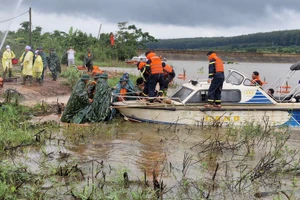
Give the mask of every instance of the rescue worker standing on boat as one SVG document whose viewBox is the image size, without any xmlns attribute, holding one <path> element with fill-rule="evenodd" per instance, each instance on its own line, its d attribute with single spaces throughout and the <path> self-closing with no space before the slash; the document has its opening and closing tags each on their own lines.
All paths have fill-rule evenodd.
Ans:
<svg viewBox="0 0 300 200">
<path fill-rule="evenodd" d="M 221 108 L 221 94 L 225 77 L 224 74 L 224 68 L 223 61 L 219 58 L 215 52 L 211 51 L 210 50 L 207 54 L 207 55 L 209 62 L 209 70 L 208 83 L 211 83 L 208 92 L 208 103 L 203 106 L 206 108 L 213 108 L 211 107 Z"/>
<path fill-rule="evenodd" d="M 164 83 L 164 75 L 162 63 L 161 59 L 155 53 L 151 51 L 149 51 L 145 53 L 145 55 L 147 58 L 146 69 L 150 70 L 150 76 L 148 77 L 146 81 L 148 85 L 149 89 L 148 93 L 149 99 L 149 104 L 153 104 L 155 97 L 155 89 L 158 82 L 160 88 L 158 92 L 158 97 L 160 97 L 163 95 Z"/>
</svg>

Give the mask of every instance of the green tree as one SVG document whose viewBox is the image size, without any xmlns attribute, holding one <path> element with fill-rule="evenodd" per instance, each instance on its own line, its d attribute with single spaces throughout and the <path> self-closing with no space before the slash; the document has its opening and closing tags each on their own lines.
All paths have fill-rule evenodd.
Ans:
<svg viewBox="0 0 300 200">
<path fill-rule="evenodd" d="M 136 50 L 139 48 L 143 48 L 147 42 L 154 42 L 157 40 L 147 32 L 143 32 L 142 29 L 138 28 L 134 25 L 127 25 L 127 22 L 119 22 L 118 25 L 119 30 L 115 36 L 116 37 L 115 44 L 116 42 L 116 47 L 118 58 L 119 60 L 123 61 L 127 58 L 130 58 L 136 55 Z"/>
</svg>

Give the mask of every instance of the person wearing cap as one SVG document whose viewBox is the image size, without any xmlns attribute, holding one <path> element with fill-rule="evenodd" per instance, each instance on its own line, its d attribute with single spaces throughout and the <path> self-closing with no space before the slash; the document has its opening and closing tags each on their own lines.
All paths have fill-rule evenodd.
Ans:
<svg viewBox="0 0 300 200">
<path fill-rule="evenodd" d="M 116 94 L 116 98 L 113 100 L 123 101 L 127 99 L 128 97 L 125 96 L 135 95 L 136 93 L 134 89 L 134 86 L 132 89 L 128 83 L 128 79 L 126 77 L 122 76 L 119 81 L 119 82 L 115 87 L 115 89 L 113 93 Z"/>
<path fill-rule="evenodd" d="M 3 76 L 4 78 L 8 70 L 9 76 L 10 79 L 12 76 L 12 59 L 15 58 L 15 55 L 13 51 L 11 51 L 9 44 L 8 46 L 7 44 L 6 49 L 3 53 L 2 60 L 3 72 Z"/>
<path fill-rule="evenodd" d="M 122 78 L 127 79 L 127 83 L 130 89 L 133 90 L 134 90 L 134 85 L 132 81 L 131 82 L 129 74 L 130 73 L 126 72 L 122 75 Z"/>
<path fill-rule="evenodd" d="M 68 66 L 68 67 L 73 66 L 75 66 L 75 56 L 76 52 L 73 48 L 71 45 L 67 51 Z"/>
<path fill-rule="evenodd" d="M 88 95 L 90 99 L 93 99 L 95 93 L 97 81 L 98 79 L 101 75 L 102 74 L 99 73 L 95 74 L 94 79 L 94 80 L 88 83 L 88 88 L 87 86 L 88 90 Z"/>
<path fill-rule="evenodd" d="M 77 123 L 77 124 L 81 123 L 86 122 L 85 116 L 87 112 L 92 101 L 88 96 L 87 85 L 91 77 L 87 74 L 83 74 L 80 78 L 76 84 L 73 89 L 70 97 L 63 113 L 61 119 L 62 122 L 73 123 Z"/>
<path fill-rule="evenodd" d="M 36 50 L 35 53 L 35 60 L 33 66 L 33 78 L 35 78 L 37 83 L 38 82 L 41 86 L 42 83 L 42 79 L 41 78 L 43 70 L 43 64 L 42 57 L 40 55 L 39 50 Z"/>
<path fill-rule="evenodd" d="M 44 80 L 44 75 L 47 68 L 47 57 L 43 49 L 43 47 L 39 47 L 38 49 L 40 57 L 41 56 L 43 64 L 43 69 L 41 77 L 41 82 L 45 81 Z"/>
<path fill-rule="evenodd" d="M 28 79 L 30 86 L 32 82 L 32 77 L 33 59 L 34 55 L 33 54 L 30 46 L 26 46 L 25 48 L 25 52 L 23 54 L 20 59 L 22 61 L 21 65 L 22 69 L 23 80 L 22 84 L 25 85 Z"/>
<path fill-rule="evenodd" d="M 53 48 L 51 48 L 50 51 L 48 59 L 48 65 L 50 72 L 51 70 L 53 81 L 56 81 L 58 77 L 58 75 L 61 71 L 60 59 L 59 58 L 57 54 Z"/>
<path fill-rule="evenodd" d="M 214 51 L 208 51 L 207 56 L 209 61 L 208 72 L 209 70 L 208 81 L 206 82 L 210 83 L 210 86 L 208 92 L 208 100 L 207 104 L 204 105 L 205 108 L 213 108 L 213 107 L 217 108 L 221 108 L 221 94 L 225 77 L 224 74 L 224 67 L 223 62 L 217 55 Z"/>
<path fill-rule="evenodd" d="M 86 67 L 90 73 L 93 69 L 93 57 L 94 59 L 93 53 L 92 53 L 90 48 L 89 48 L 86 55 L 85 55 L 83 63 L 83 67 Z"/>
</svg>

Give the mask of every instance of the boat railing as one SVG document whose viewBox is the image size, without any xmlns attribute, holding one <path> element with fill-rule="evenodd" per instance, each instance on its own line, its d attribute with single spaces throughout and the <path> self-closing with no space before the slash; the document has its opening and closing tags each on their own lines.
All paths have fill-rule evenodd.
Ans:
<svg viewBox="0 0 300 200">
<path fill-rule="evenodd" d="M 134 92 L 127 92 L 127 95 L 124 95 L 120 93 L 116 93 L 112 94 L 113 98 L 111 99 L 119 98 L 122 100 L 120 101 L 117 100 L 117 102 L 123 102 L 123 103 L 128 105 L 128 103 L 133 101 L 135 100 L 139 100 L 144 101 L 142 100 L 147 100 L 150 98 L 146 96 L 142 96 L 136 95 L 136 93 Z M 160 100 L 163 102 L 165 100 L 178 100 L 175 102 L 178 102 L 185 106 L 185 105 L 181 99 L 177 97 L 153 97 Z M 116 102 L 115 100 L 114 102 Z M 146 101 L 145 102 L 146 104 Z"/>
</svg>

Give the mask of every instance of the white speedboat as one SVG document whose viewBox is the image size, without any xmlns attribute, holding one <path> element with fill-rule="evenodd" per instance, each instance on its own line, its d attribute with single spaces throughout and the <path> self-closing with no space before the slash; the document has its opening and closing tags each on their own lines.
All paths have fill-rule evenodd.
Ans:
<svg viewBox="0 0 300 200">
<path fill-rule="evenodd" d="M 139 62 L 146 62 L 147 60 L 146 56 L 144 54 L 140 54 L 142 55 L 132 57 L 131 59 L 127 59 L 124 61 L 128 64 L 137 64 Z"/>
<path fill-rule="evenodd" d="M 171 124 L 206 125 L 242 125 L 247 123 L 274 126 L 284 125 L 289 126 L 300 126 L 300 89 L 299 85 L 290 93 L 284 93 L 280 94 L 275 98 L 270 96 L 260 87 L 252 83 L 250 78 L 238 71 L 231 69 L 224 83 L 222 93 L 222 108 L 204 108 L 204 105 L 207 101 L 207 96 L 209 85 L 206 81 L 190 81 L 182 85 L 180 89 L 172 95 L 167 103 L 155 103 L 150 105 L 136 97 L 137 100 L 133 100 L 114 102 L 113 107 L 117 109 L 126 119 L 141 122 Z M 289 78 L 295 71 L 300 70 L 300 64 L 295 65 L 297 66 L 289 70 L 289 75 L 285 75 L 278 81 L 278 85 L 273 84 L 275 90 L 281 88 L 280 84 L 285 83 L 285 78 Z"/>
</svg>

